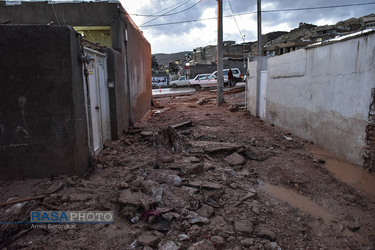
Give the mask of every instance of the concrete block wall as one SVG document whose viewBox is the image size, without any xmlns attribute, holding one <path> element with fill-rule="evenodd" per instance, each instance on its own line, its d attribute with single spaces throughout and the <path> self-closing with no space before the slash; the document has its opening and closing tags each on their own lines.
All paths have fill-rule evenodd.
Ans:
<svg viewBox="0 0 375 250">
<path fill-rule="evenodd" d="M 76 32 L 70 27 L 56 27 L 44 25 L 0 25 L 0 78 L 0 179 L 6 179 L 20 177 L 43 177 L 60 174 L 79 175 L 85 173 L 89 166 L 89 154 L 83 84 L 82 67 L 80 60 L 80 43 Z"/>
<path fill-rule="evenodd" d="M 355 164 L 363 166 L 366 153 L 366 128 L 369 123 L 369 108 L 372 101 L 371 91 L 375 86 L 375 33 L 323 46 L 300 50 L 269 59 L 267 68 L 266 121 L 283 128 L 298 136 L 309 140 L 331 152 Z"/>
</svg>

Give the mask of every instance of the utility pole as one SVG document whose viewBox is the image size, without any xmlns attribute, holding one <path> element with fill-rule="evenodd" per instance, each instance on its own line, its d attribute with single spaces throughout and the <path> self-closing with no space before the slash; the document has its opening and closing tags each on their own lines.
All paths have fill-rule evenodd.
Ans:
<svg viewBox="0 0 375 250">
<path fill-rule="evenodd" d="M 223 87 L 224 89 L 223 68 L 223 7 L 222 0 L 217 0 L 218 4 L 218 28 L 217 49 L 217 105 L 219 106 L 223 104 L 224 102 Z"/>
<path fill-rule="evenodd" d="M 256 89 L 257 93 L 256 102 L 256 114 L 259 118 L 260 116 L 260 100 L 261 96 L 260 95 L 261 91 L 261 87 L 260 76 L 261 67 L 262 45 L 262 41 L 261 37 L 262 33 L 261 26 L 261 0 L 257 0 L 257 14 L 258 38 L 258 50 L 257 69 L 257 85 Z"/>
<path fill-rule="evenodd" d="M 258 44 L 258 57 L 262 56 L 262 41 L 261 37 L 262 33 L 261 16 L 261 0 L 257 0 L 257 22 L 258 30 L 257 28 Z"/>
</svg>

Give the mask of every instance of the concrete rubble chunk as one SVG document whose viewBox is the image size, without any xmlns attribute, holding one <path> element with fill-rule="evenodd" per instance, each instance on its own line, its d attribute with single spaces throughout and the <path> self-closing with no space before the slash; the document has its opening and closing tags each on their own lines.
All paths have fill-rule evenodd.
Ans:
<svg viewBox="0 0 375 250">
<path fill-rule="evenodd" d="M 235 230 L 237 233 L 241 233 L 245 235 L 251 235 L 254 231 L 253 223 L 251 221 L 243 220 L 239 220 L 234 222 Z"/>
<path fill-rule="evenodd" d="M 187 166 L 182 167 L 181 169 L 181 173 L 184 174 L 198 174 L 203 172 L 204 164 L 205 163 L 197 163 L 199 164 L 194 164 Z"/>
<path fill-rule="evenodd" d="M 170 163 L 174 162 L 174 158 L 172 153 L 165 148 L 159 148 L 157 152 L 157 160 L 158 158 L 159 162 L 164 163 Z"/>
<path fill-rule="evenodd" d="M 165 183 L 169 184 L 167 185 L 172 185 L 177 187 L 181 187 L 182 183 L 182 178 L 177 175 L 168 175 L 165 179 Z"/>
<path fill-rule="evenodd" d="M 160 184 L 152 180 L 148 180 L 141 182 L 142 190 L 146 193 L 148 194 L 152 197 L 158 202 L 161 202 L 162 200 L 163 193 L 163 189 L 160 185 Z"/>
<path fill-rule="evenodd" d="M 203 150 L 204 152 L 209 153 L 224 151 L 225 152 L 233 152 L 245 147 L 243 145 L 235 143 L 222 142 L 206 141 L 191 141 L 190 144 L 193 148 L 199 148 Z"/>
<path fill-rule="evenodd" d="M 180 249 L 180 245 L 179 244 L 175 242 L 170 240 L 163 244 L 159 244 L 159 248 L 157 249 L 162 250 L 176 250 Z"/>
<path fill-rule="evenodd" d="M 268 242 L 270 243 L 266 243 L 264 246 L 265 250 L 281 250 L 281 247 L 275 242 Z"/>
<path fill-rule="evenodd" d="M 194 212 L 190 211 L 187 217 L 185 218 L 189 219 L 189 223 L 191 224 L 195 224 L 200 223 L 205 224 L 209 223 L 210 220 L 208 218 L 204 217 L 201 216 Z"/>
<path fill-rule="evenodd" d="M 180 234 L 178 237 L 179 241 L 189 241 L 190 239 L 190 237 L 188 235 L 184 234 Z"/>
<path fill-rule="evenodd" d="M 223 237 L 217 236 L 213 236 L 211 239 L 212 243 L 216 246 L 223 246 L 225 243 L 225 241 Z"/>
<path fill-rule="evenodd" d="M 274 241 L 276 239 L 276 235 L 271 228 L 271 227 L 265 224 L 259 224 L 256 230 L 256 234 L 258 237 L 267 239 L 271 241 Z"/>
<path fill-rule="evenodd" d="M 119 197 L 117 201 L 120 206 L 124 208 L 125 208 L 125 215 L 129 215 L 133 217 L 138 209 L 142 207 L 145 211 L 146 211 L 150 210 L 153 205 L 157 203 L 155 199 L 148 195 L 141 192 L 133 192 L 129 189 L 128 189 L 121 191 Z"/>
<path fill-rule="evenodd" d="M 197 242 L 192 245 L 187 249 L 189 250 L 215 250 L 215 247 L 213 243 L 205 239 L 204 240 Z"/>
<path fill-rule="evenodd" d="M 211 189 L 215 189 L 217 190 L 222 188 L 222 186 L 220 184 L 211 182 L 195 181 L 191 181 L 193 182 L 189 182 L 189 185 L 193 187 L 202 188 Z"/>
<path fill-rule="evenodd" d="M 226 157 L 225 160 L 226 163 L 231 166 L 235 166 L 244 165 L 246 161 L 244 157 L 236 152 Z"/>
<path fill-rule="evenodd" d="M 144 246 L 151 246 L 156 247 L 160 241 L 161 239 L 153 234 L 149 232 L 145 232 L 147 233 L 143 233 L 138 239 L 138 242 Z"/>
<path fill-rule="evenodd" d="M 208 218 L 211 217 L 211 216 L 214 212 L 215 211 L 214 208 L 208 205 L 204 204 L 197 212 L 200 216 Z"/>
</svg>

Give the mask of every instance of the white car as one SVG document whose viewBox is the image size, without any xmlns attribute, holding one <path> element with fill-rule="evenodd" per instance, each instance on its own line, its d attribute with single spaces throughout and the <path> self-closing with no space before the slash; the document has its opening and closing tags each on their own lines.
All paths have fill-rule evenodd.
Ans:
<svg viewBox="0 0 375 250">
<path fill-rule="evenodd" d="M 233 75 L 234 78 L 236 83 L 242 80 L 241 73 L 239 69 L 237 68 L 231 68 Z M 224 81 L 224 85 L 227 85 L 229 81 L 228 76 L 229 69 L 224 69 L 223 72 Z M 212 73 L 216 78 L 217 76 L 217 71 L 216 71 Z"/>
<path fill-rule="evenodd" d="M 168 84 L 174 88 L 185 86 L 188 86 L 189 82 L 189 79 L 185 79 L 187 78 L 185 76 L 181 76 L 178 80 L 172 81 Z"/>
<path fill-rule="evenodd" d="M 192 87 L 198 90 L 202 88 L 209 87 L 217 87 L 217 78 L 212 74 L 198 74 L 194 79 L 189 81 L 189 87 Z"/>
</svg>

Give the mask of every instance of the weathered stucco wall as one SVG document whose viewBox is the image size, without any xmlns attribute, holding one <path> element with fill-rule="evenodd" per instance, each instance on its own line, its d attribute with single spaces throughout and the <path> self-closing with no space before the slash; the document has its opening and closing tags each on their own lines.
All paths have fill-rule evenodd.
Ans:
<svg viewBox="0 0 375 250">
<path fill-rule="evenodd" d="M 252 115 L 256 116 L 257 112 L 256 113 L 257 101 L 257 67 L 258 61 L 250 61 L 252 62 L 248 62 L 248 70 L 247 83 L 246 81 L 247 87 L 247 108 Z"/>
<path fill-rule="evenodd" d="M 0 78 L 0 179 L 20 177 L 42 177 L 61 174 L 79 175 L 85 173 L 89 166 L 89 153 L 87 137 L 87 124 L 85 112 L 82 67 L 79 60 L 80 54 L 80 44 L 76 32 L 70 27 L 55 27 L 43 25 L 0 25 Z"/>
<path fill-rule="evenodd" d="M 107 56 L 108 73 L 110 105 L 111 121 L 111 131 L 112 139 L 117 140 L 122 134 L 124 129 L 128 127 L 130 119 L 129 110 L 129 101 L 128 88 L 126 82 L 126 75 L 125 60 L 123 56 L 118 52 L 110 48 L 103 49 Z"/>
<path fill-rule="evenodd" d="M 130 91 L 132 93 L 131 100 L 131 104 L 132 110 L 131 114 L 132 118 L 132 122 L 137 122 L 149 112 L 151 106 L 152 92 L 151 50 L 151 46 L 146 39 L 144 39 L 142 32 L 134 25 L 128 25 L 133 22 L 127 15 L 127 35 L 128 39 L 126 45 L 127 58 L 129 76 L 128 76 Z"/>
<path fill-rule="evenodd" d="M 375 33 L 323 46 L 307 49 L 303 49 L 281 56 L 270 58 L 268 64 L 267 93 L 266 97 L 267 105 L 266 120 L 299 136 L 310 140 L 337 155 L 359 165 L 363 165 L 364 161 L 363 155 L 366 155 L 366 127 L 369 123 L 369 108 L 372 100 L 371 91 L 375 86 L 375 58 Z"/>
<path fill-rule="evenodd" d="M 152 91 L 151 76 L 151 49 L 150 45 L 143 35 L 119 3 L 97 2 L 66 3 L 50 4 L 47 2 L 23 2 L 22 5 L 6 6 L 4 2 L 0 2 L 0 18 L 6 20 L 10 20 L 12 24 L 46 24 L 52 22 L 56 25 L 87 26 L 111 26 L 111 36 L 112 48 L 120 53 L 125 59 L 125 67 L 116 67 L 116 70 L 126 70 L 121 75 L 125 77 L 125 84 L 131 86 L 126 91 L 130 90 L 131 115 L 126 107 L 119 109 L 128 112 L 121 115 L 126 116 L 131 116 L 132 122 L 136 122 L 146 115 L 151 106 Z M 129 127 L 129 123 L 122 123 L 118 125 L 120 131 Z M 119 98 L 127 98 L 128 93 Z M 122 100 L 116 100 L 117 104 Z"/>
</svg>

